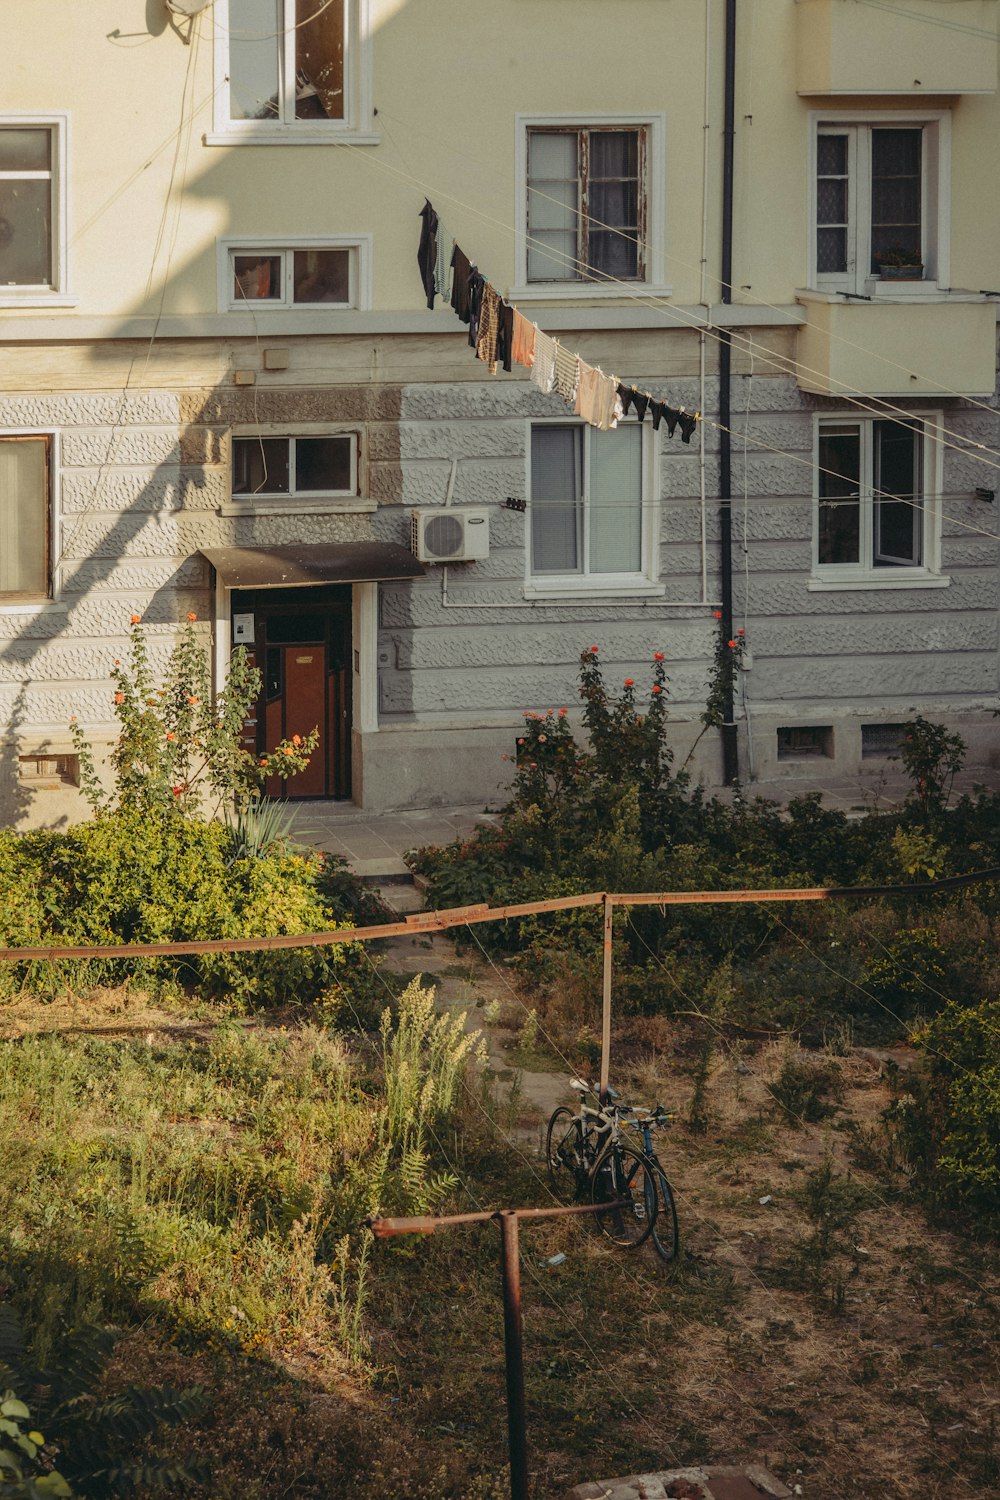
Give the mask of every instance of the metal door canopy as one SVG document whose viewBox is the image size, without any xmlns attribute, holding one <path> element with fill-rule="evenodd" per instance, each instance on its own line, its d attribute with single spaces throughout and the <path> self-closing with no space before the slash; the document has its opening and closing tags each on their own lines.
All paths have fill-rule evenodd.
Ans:
<svg viewBox="0 0 1000 1500">
<path fill-rule="evenodd" d="M 404 580 L 422 576 L 425 570 L 408 549 L 394 543 L 365 541 L 333 544 L 299 544 L 261 548 L 241 547 L 201 549 L 201 554 L 215 569 L 220 582 L 228 588 L 259 589 L 360 582 Z"/>
</svg>

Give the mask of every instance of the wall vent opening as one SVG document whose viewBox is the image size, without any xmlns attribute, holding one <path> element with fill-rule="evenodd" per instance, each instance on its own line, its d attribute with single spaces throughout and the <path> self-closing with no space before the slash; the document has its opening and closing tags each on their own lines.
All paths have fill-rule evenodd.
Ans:
<svg viewBox="0 0 1000 1500">
<path fill-rule="evenodd" d="M 898 754 L 905 730 L 905 723 L 885 723 L 880 724 L 863 725 L 861 730 L 862 744 L 862 758 L 889 758 Z"/>
<path fill-rule="evenodd" d="M 790 726 L 777 728 L 777 756 L 779 760 L 800 759 L 820 757 L 833 758 L 834 752 L 832 726 Z"/>
</svg>

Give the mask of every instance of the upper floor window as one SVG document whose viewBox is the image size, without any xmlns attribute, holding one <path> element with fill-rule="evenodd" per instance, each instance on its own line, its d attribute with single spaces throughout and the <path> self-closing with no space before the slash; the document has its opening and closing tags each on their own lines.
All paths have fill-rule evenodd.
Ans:
<svg viewBox="0 0 1000 1500">
<path fill-rule="evenodd" d="M 44 599 L 50 595 L 50 541 L 51 519 L 50 490 L 50 439 L 43 435 L 0 436 L 0 598 Z"/>
<path fill-rule="evenodd" d="M 65 288 L 65 205 L 63 155 L 64 122 L 26 117 L 0 118 L 0 305 L 49 300 Z"/>
<path fill-rule="evenodd" d="M 860 294 L 875 290 L 881 293 L 894 281 L 945 283 L 943 269 L 946 221 L 941 189 L 942 117 L 917 120 L 910 116 L 874 121 L 821 120 L 815 138 L 813 285 L 820 289 Z"/>
<path fill-rule="evenodd" d="M 636 423 L 625 423 L 607 434 L 578 423 L 546 423 L 532 426 L 530 446 L 530 574 L 533 585 L 553 591 L 577 587 L 582 583 L 620 592 L 652 582 L 653 541 L 650 528 L 651 462 L 648 434 Z"/>
<path fill-rule="evenodd" d="M 220 76 L 218 127 L 222 133 L 322 139 L 343 131 L 356 130 L 370 117 L 370 90 L 362 55 L 367 53 L 361 22 L 368 0 L 227 0 L 216 7 L 217 60 Z"/>
<path fill-rule="evenodd" d="M 581 121 L 554 116 L 521 120 L 520 207 L 523 229 L 518 273 L 519 293 L 530 296 L 629 295 L 632 283 L 669 293 L 662 285 L 663 213 L 662 199 L 664 118 L 608 116 Z"/>
<path fill-rule="evenodd" d="M 356 308 L 370 305 L 370 266 L 371 236 L 317 240 L 302 239 L 266 240 L 256 238 L 227 239 L 220 242 L 220 309 L 232 311 L 251 306 L 254 310 L 304 308 Z"/>
<path fill-rule="evenodd" d="M 892 582 L 904 570 L 933 571 L 937 552 L 936 509 L 933 484 L 928 482 L 928 471 L 933 468 L 928 424 L 920 420 L 846 419 L 822 419 L 818 425 L 816 543 L 817 574 L 842 578 L 863 577 Z"/>
</svg>

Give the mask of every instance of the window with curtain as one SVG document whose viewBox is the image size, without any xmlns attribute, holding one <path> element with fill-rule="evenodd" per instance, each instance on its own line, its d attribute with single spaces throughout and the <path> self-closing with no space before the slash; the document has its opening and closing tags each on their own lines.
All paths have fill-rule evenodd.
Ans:
<svg viewBox="0 0 1000 1500">
<path fill-rule="evenodd" d="M 643 280 L 646 276 L 644 247 L 646 210 L 645 166 L 646 134 L 644 127 L 537 128 L 527 130 L 527 281 Z"/>
<path fill-rule="evenodd" d="M 938 152 L 937 123 L 887 123 L 821 123 L 815 142 L 815 249 L 813 273 L 818 288 L 861 293 L 872 278 L 884 281 L 933 279 L 936 275 L 934 243 L 938 208 L 936 159 Z"/>
<path fill-rule="evenodd" d="M 0 123 L 0 291 L 53 289 L 57 282 L 54 251 L 56 203 L 54 198 L 55 132 L 51 127 Z"/>
<path fill-rule="evenodd" d="M 290 125 L 303 121 L 346 121 L 348 113 L 346 54 L 353 11 L 351 0 L 334 0 L 323 6 L 315 0 L 228 0 L 228 66 L 229 114 L 232 121 L 259 121 Z"/>
<path fill-rule="evenodd" d="M 534 426 L 531 433 L 531 571 L 533 578 L 591 578 L 602 583 L 614 578 L 638 580 L 645 577 L 643 434 L 638 424 L 624 424 L 606 434 L 580 424 L 550 424 Z"/>
<path fill-rule="evenodd" d="M 0 437 L 0 597 L 46 598 L 50 592 L 50 559 L 49 438 L 42 436 Z"/>
<path fill-rule="evenodd" d="M 924 567 L 928 549 L 928 507 L 924 481 L 925 426 L 921 421 L 874 420 L 821 422 L 819 427 L 817 493 L 817 565 L 820 570 L 833 568 L 864 573 L 883 569 Z"/>
</svg>

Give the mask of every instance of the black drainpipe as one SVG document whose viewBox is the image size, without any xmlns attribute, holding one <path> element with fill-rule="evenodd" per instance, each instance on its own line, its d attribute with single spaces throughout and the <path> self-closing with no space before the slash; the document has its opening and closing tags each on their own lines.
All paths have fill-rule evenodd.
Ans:
<svg viewBox="0 0 1000 1500">
<path fill-rule="evenodd" d="M 719 483 L 720 511 L 721 625 L 724 641 L 734 638 L 732 563 L 731 400 L 732 343 L 730 331 L 722 330 L 719 336 L 719 405 L 720 443 Z M 735 121 L 736 0 L 726 0 L 725 24 L 722 235 L 721 302 L 727 305 L 732 301 L 733 221 Z M 721 729 L 724 785 L 732 785 L 739 780 L 738 739 L 734 713 L 734 696 L 731 686 L 725 694 Z"/>
</svg>

